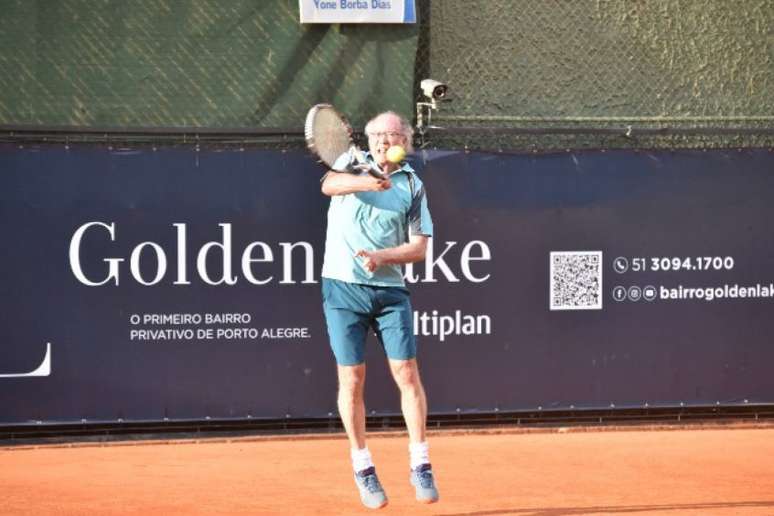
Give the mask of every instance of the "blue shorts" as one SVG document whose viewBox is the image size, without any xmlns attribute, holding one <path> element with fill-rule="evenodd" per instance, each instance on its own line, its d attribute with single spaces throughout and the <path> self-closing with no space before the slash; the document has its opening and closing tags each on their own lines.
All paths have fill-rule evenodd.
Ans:
<svg viewBox="0 0 774 516">
<path fill-rule="evenodd" d="M 361 365 L 365 359 L 365 343 L 369 328 L 374 331 L 388 358 L 396 360 L 408 360 L 416 357 L 416 341 L 413 330 L 413 311 L 410 303 L 408 289 L 401 287 L 384 287 L 355 284 L 328 278 L 322 278 L 322 287 L 323 307 L 326 319 L 331 348 L 339 365 Z"/>
</svg>

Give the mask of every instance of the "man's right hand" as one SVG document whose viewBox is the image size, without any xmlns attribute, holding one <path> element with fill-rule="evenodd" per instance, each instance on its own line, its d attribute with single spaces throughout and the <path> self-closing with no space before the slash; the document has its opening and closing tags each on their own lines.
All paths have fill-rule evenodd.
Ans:
<svg viewBox="0 0 774 516">
<path fill-rule="evenodd" d="M 385 191 L 391 188 L 391 182 L 389 178 L 379 179 L 374 177 L 370 175 L 364 174 L 365 175 L 355 176 L 359 181 L 362 186 L 362 191 L 374 191 L 376 192 Z"/>
<path fill-rule="evenodd" d="M 391 188 L 391 182 L 389 178 L 381 179 L 374 178 L 371 176 L 368 177 L 375 183 L 374 191 L 385 191 Z"/>
</svg>

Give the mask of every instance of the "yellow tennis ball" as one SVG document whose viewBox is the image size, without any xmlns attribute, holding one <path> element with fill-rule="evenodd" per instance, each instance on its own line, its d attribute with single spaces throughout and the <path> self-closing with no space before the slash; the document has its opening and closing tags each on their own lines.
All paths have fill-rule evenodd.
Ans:
<svg viewBox="0 0 774 516">
<path fill-rule="evenodd" d="M 389 162 L 397 164 L 404 160 L 406 156 L 406 151 L 402 146 L 398 145 L 394 145 L 389 148 L 386 152 L 386 157 Z"/>
</svg>

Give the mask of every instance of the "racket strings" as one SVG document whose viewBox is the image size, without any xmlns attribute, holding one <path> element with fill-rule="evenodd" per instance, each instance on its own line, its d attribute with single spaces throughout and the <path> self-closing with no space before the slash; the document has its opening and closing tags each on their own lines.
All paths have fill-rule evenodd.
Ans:
<svg viewBox="0 0 774 516">
<path fill-rule="evenodd" d="M 313 119 L 311 126 L 307 128 L 306 135 L 309 140 L 313 142 L 314 150 L 327 165 L 331 166 L 343 153 L 347 152 L 351 144 L 349 127 L 341 120 L 338 114 L 328 109 L 321 109 L 316 114 Z"/>
</svg>

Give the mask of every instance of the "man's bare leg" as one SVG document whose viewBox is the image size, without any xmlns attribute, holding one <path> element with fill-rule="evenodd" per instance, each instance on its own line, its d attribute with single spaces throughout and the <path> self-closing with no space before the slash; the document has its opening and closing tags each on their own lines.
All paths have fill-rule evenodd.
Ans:
<svg viewBox="0 0 774 516">
<path fill-rule="evenodd" d="M 338 395 L 338 405 L 339 413 L 352 449 L 365 449 L 365 417 L 364 390 L 366 370 L 365 364 L 350 366 L 338 365 L 338 378 L 339 382 Z"/>
<path fill-rule="evenodd" d="M 416 359 L 404 360 L 396 360 L 390 359 L 389 363 L 392 374 L 401 394 L 401 407 L 411 443 L 420 443 L 425 442 L 427 410 L 427 404 L 425 392 L 419 374 L 418 365 Z"/>
<path fill-rule="evenodd" d="M 439 496 L 429 458 L 429 446 L 426 440 L 427 403 L 426 396 L 420 377 L 416 359 L 408 360 L 390 360 L 391 371 L 401 393 L 401 406 L 409 435 L 410 475 L 410 480 L 416 491 L 416 499 L 423 503 L 433 503 L 438 501 Z"/>
<path fill-rule="evenodd" d="M 365 364 L 361 364 L 353 366 L 338 366 L 339 389 L 338 394 L 338 406 L 340 415 L 350 443 L 350 453 L 355 474 L 355 482 L 359 490 L 361 501 L 367 508 L 376 509 L 386 506 L 388 502 L 386 495 L 378 479 L 369 450 L 366 446 L 365 431 L 365 406 L 364 402 Z"/>
</svg>

